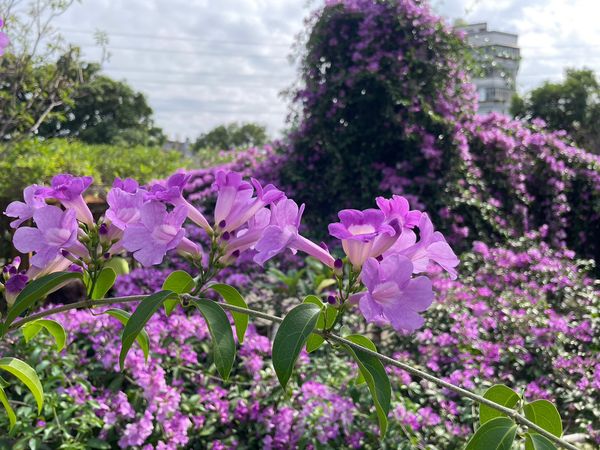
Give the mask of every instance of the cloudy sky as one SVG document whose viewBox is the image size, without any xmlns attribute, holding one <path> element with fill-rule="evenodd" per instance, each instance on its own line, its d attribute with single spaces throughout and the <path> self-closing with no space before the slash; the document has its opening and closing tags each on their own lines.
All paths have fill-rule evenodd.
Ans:
<svg viewBox="0 0 600 450">
<path fill-rule="evenodd" d="M 294 82 L 297 70 L 288 62 L 295 36 L 303 30 L 303 19 L 323 0 L 137 0 L 82 0 L 55 22 L 67 40 L 81 45 L 87 58 L 98 61 L 101 55 L 93 34 L 98 30 L 107 33 L 110 57 L 104 64 L 104 70 L 115 78 L 126 80 L 137 89 L 145 93 L 155 111 L 157 123 L 174 139 L 192 138 L 220 123 L 235 121 L 255 121 L 267 125 L 271 134 L 277 135 L 284 127 L 288 101 L 279 93 Z M 492 29 L 518 34 L 523 59 L 518 79 L 518 90 L 524 91 L 546 80 L 559 80 L 565 67 L 590 67 L 600 72 L 600 0 L 432 0 L 434 9 L 449 20 L 460 18 L 470 22 L 486 21 Z"/>
</svg>

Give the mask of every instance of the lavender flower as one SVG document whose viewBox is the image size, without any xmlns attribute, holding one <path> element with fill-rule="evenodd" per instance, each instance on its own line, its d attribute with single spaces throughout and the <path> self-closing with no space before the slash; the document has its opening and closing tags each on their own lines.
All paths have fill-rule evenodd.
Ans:
<svg viewBox="0 0 600 450">
<path fill-rule="evenodd" d="M 385 215 L 382 211 L 374 209 L 368 209 L 363 211 L 348 209 L 339 212 L 338 215 L 340 222 L 329 225 L 329 233 L 333 236 L 341 240 L 343 248 L 350 261 L 354 267 L 360 268 L 367 258 L 372 257 L 376 257 L 392 246 L 399 236 L 399 229 L 397 221 L 387 224 Z"/>
<path fill-rule="evenodd" d="M 24 222 L 32 218 L 35 210 L 46 205 L 44 198 L 35 193 L 40 189 L 40 186 L 34 184 L 25 188 L 23 192 L 24 202 L 16 201 L 10 203 L 4 213 L 6 216 L 16 218 L 16 219 L 9 224 L 13 228 L 17 228 Z"/>
<path fill-rule="evenodd" d="M 87 250 L 77 239 L 78 227 L 74 210 L 63 211 L 55 206 L 45 206 L 34 210 L 33 219 L 38 228 L 28 227 L 20 227 L 15 233 L 13 239 L 14 246 L 22 253 L 35 252 L 31 260 L 31 264 L 41 269 L 53 262 L 60 254 L 63 249 L 83 258 L 89 257 Z"/>
<path fill-rule="evenodd" d="M 53 198 L 59 200 L 64 207 L 68 209 L 73 209 L 76 213 L 77 219 L 91 227 L 95 224 L 92 214 L 84 200 L 82 194 L 88 188 L 94 179 L 88 176 L 80 177 L 76 177 L 70 174 L 60 174 L 53 177 L 51 183 L 51 188 L 42 187 L 36 191 L 36 194 L 44 198 Z"/>
<path fill-rule="evenodd" d="M 368 291 L 354 296 L 353 301 L 358 301 L 360 309 L 367 321 L 389 321 L 398 332 L 411 332 L 423 326 L 424 320 L 418 313 L 426 310 L 432 302 L 434 297 L 431 280 L 423 275 L 412 280 L 413 266 L 409 259 L 403 256 L 392 255 L 379 262 L 374 258 L 369 258 L 365 261 L 361 273 L 362 280 Z"/>
<path fill-rule="evenodd" d="M 184 236 L 185 232 L 182 227 L 188 212 L 185 206 L 177 206 L 172 212 L 168 213 L 165 205 L 159 202 L 152 201 L 143 205 L 140 209 L 140 223 L 131 225 L 126 228 L 123 235 L 122 244 L 125 249 L 134 253 L 134 257 L 145 266 L 160 264 L 168 251 L 176 248 L 195 257 L 200 257 L 200 248 Z"/>
<path fill-rule="evenodd" d="M 187 216 L 195 223 L 203 228 L 210 233 L 212 229 L 208 222 L 201 212 L 190 203 L 183 197 L 183 190 L 190 176 L 182 172 L 178 172 L 170 176 L 166 182 L 166 186 L 159 184 L 154 184 L 147 198 L 159 200 L 178 206 L 184 206 L 187 212 Z"/>
</svg>

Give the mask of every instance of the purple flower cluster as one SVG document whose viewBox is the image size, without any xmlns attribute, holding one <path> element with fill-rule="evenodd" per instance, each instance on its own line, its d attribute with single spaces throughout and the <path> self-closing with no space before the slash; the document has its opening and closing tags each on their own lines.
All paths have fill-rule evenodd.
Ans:
<svg viewBox="0 0 600 450">
<path fill-rule="evenodd" d="M 399 196 L 394 196 L 390 199 L 376 198 L 379 209 L 355 210 L 344 210 L 339 213 L 340 222 L 329 225 L 329 231 L 331 235 L 341 240 L 343 248 L 354 270 L 360 271 L 361 279 L 366 288 L 365 292 L 357 293 L 352 296 L 352 301 L 358 304 L 362 313 L 368 322 L 389 323 L 399 332 L 411 332 L 421 327 L 425 320 L 418 313 L 424 311 L 432 304 L 434 296 L 430 279 L 422 275 L 412 278 L 412 274 L 426 272 L 432 263 L 436 263 L 448 271 L 456 279 L 455 267 L 460 262 L 440 232 L 434 232 L 433 225 L 426 214 L 416 210 L 410 210 L 408 200 Z M 413 228 L 419 230 L 420 236 L 418 242 Z"/>
<path fill-rule="evenodd" d="M 1 31 L 0 32 L 0 55 L 1 57 L 4 53 L 5 49 L 9 46 L 10 42 L 10 40 L 7 34 Z M 4 24 L 4 22 L 0 17 L 0 28 L 2 28 Z"/>
</svg>

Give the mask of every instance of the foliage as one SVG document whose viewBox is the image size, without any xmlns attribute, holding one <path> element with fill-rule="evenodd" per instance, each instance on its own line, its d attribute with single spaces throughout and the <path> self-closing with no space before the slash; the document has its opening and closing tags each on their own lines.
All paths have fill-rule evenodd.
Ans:
<svg viewBox="0 0 600 450">
<path fill-rule="evenodd" d="M 29 56 L 21 57 L 8 53 L 0 58 L 0 142 L 35 135 L 44 121 L 58 119 L 63 116 L 58 107 L 72 101 L 71 96 L 79 84 L 79 72 L 82 66 L 79 56 L 79 50 L 74 47 L 55 57 L 54 61 L 37 62 Z"/>
<path fill-rule="evenodd" d="M 117 81 L 99 73 L 100 68 L 94 65 L 87 67 L 82 76 L 84 80 L 72 93 L 70 105 L 63 105 L 55 109 L 58 118 L 51 120 L 47 120 L 39 130 L 39 136 L 46 137 L 73 137 L 86 143 L 93 144 L 134 145 L 155 146 L 164 143 L 165 137 L 161 130 L 154 126 L 152 119 L 153 112 L 148 104 L 144 94 L 135 91 L 125 82 Z"/>
<path fill-rule="evenodd" d="M 597 154 L 600 154 L 600 125 L 600 84 L 594 72 L 588 69 L 567 69 L 565 73 L 565 80 L 561 82 L 546 82 L 541 86 L 532 90 L 523 97 L 516 95 L 513 99 L 511 106 L 511 115 L 531 121 L 536 118 L 543 119 L 551 130 L 566 130 L 577 145 Z"/>
<path fill-rule="evenodd" d="M 427 208 L 433 220 L 462 251 L 474 240 L 483 240 L 490 244 L 505 243 L 528 232 L 549 228 L 543 238 L 557 248 L 566 245 L 583 257 L 600 260 L 600 250 L 596 238 L 600 225 L 600 159 L 570 145 L 564 138 L 564 133 L 547 131 L 538 121 L 529 124 L 496 114 L 483 117 L 474 114 L 472 90 L 460 68 L 464 66 L 464 43 L 421 3 L 407 0 L 377 2 L 365 1 L 330 2 L 313 17 L 301 66 L 302 88 L 293 92 L 297 111 L 295 129 L 289 136 L 278 164 L 279 179 L 300 200 L 310 205 L 305 217 L 313 233 L 332 220 L 334 203 L 344 206 L 365 204 L 374 193 L 386 191 L 406 197 L 414 208 Z"/>
<path fill-rule="evenodd" d="M 207 132 L 200 135 L 193 145 L 194 151 L 199 151 L 203 149 L 222 150 L 229 150 L 239 148 L 261 146 L 266 145 L 268 138 L 267 132 L 265 126 L 254 123 L 229 123 L 231 124 L 220 125 Z"/>
<path fill-rule="evenodd" d="M 293 92 L 296 110 L 294 131 L 290 134 L 280 179 L 291 187 L 297 199 L 312 206 L 307 212 L 307 222 L 315 228 L 321 228 L 333 218 L 332 203 L 343 206 L 366 207 L 375 192 L 379 191 L 380 176 L 374 169 L 375 162 L 392 165 L 400 161 L 410 164 L 414 185 L 421 186 L 427 170 L 428 160 L 433 155 L 423 150 L 423 136 L 433 135 L 436 141 L 449 140 L 458 119 L 473 110 L 473 92 L 461 67 L 467 50 L 460 38 L 422 3 L 411 0 L 383 1 L 359 0 L 361 1 L 329 2 L 310 19 L 306 49 L 301 59 L 301 88 Z M 442 161 L 440 171 L 450 170 L 447 160 Z M 429 198 L 436 194 L 430 189 L 426 189 Z"/>
<path fill-rule="evenodd" d="M 11 42 L 8 52 L 0 60 L 0 142 L 31 137 L 37 135 L 44 137 L 76 137 L 85 142 L 106 144 L 151 145 L 162 144 L 165 138 L 161 130 L 152 124 L 152 112 L 143 94 L 134 91 L 129 85 L 100 74 L 100 64 L 82 62 L 79 48 L 65 44 L 60 34 L 53 26 L 53 22 L 69 8 L 73 1 L 59 1 L 47 0 L 22 2 L 17 0 L 8 0 L 0 6 L 0 17 L 6 18 L 8 32 Z"/>
<path fill-rule="evenodd" d="M 284 448 L 293 442 L 340 448 L 410 448 L 418 443 L 442 448 L 460 448 L 468 438 L 473 417 L 471 404 L 455 397 L 437 394 L 428 385 L 395 368 L 389 372 L 393 392 L 388 434 L 381 444 L 374 429 L 365 387 L 347 383 L 359 368 L 348 364 L 346 356 L 324 347 L 309 356 L 303 353 L 292 379 L 299 387 L 286 399 L 278 388 L 277 376 L 269 363 L 271 327 L 251 325 L 239 353 L 242 363 L 234 365 L 230 385 L 219 380 L 212 369 L 207 373 L 206 365 L 211 362 L 208 330 L 196 311 L 188 314 L 178 307 L 169 318 L 163 312 L 151 318 L 147 328 L 151 341 L 151 358 L 146 365 L 142 350 L 134 346 L 126 359 L 126 377 L 118 371 L 119 346 L 106 346 L 121 323 L 105 315 L 95 317 L 85 311 L 73 311 L 54 317 L 69 330 L 69 346 L 60 356 L 55 353 L 53 341 L 41 335 L 28 343 L 15 343 L 19 355 L 42 353 L 51 363 L 39 368 L 47 398 L 44 411 L 38 420 L 31 404 L 15 408 L 20 418 L 13 440 L 23 447 L 30 438 L 42 440 L 52 448 L 67 444 L 80 449 L 101 438 L 107 446 L 157 445 L 206 446 L 210 448 Z M 478 243 L 475 252 L 467 257 L 461 281 L 436 280 L 443 301 L 428 314 L 426 326 L 414 337 L 384 338 L 382 348 L 418 365 L 442 370 L 444 378 L 467 387 L 507 382 L 530 401 L 537 398 L 557 399 L 563 415 L 567 434 L 581 432 L 594 435 L 600 362 L 592 350 L 600 324 L 589 316 L 597 310 L 598 287 L 581 275 L 586 265 L 571 259 L 571 255 L 544 256 L 549 250 L 489 249 Z M 285 304 L 286 286 L 269 275 L 257 276 L 247 297 L 253 308 L 267 310 Z M 117 280 L 116 296 L 155 292 L 171 270 L 139 269 Z M 243 264 L 234 270 L 241 274 L 252 268 Z M 319 270 L 306 272 L 316 283 Z M 315 292 L 314 282 L 302 290 Z M 8 418 L 0 414 L 0 427 Z M 50 405 L 56 407 L 57 420 Z"/>
<path fill-rule="evenodd" d="M 107 186 L 116 177 L 134 176 L 142 182 L 147 182 L 164 176 L 176 169 L 186 166 L 188 163 L 179 152 L 167 151 L 157 148 L 139 146 L 124 148 L 120 146 L 98 145 L 85 144 L 74 140 L 51 139 L 24 141 L 0 148 L 2 158 L 0 162 L 0 198 L 6 199 L 19 197 L 27 184 L 48 182 L 53 175 L 66 172 L 85 173 L 93 176 L 97 184 Z"/>
</svg>

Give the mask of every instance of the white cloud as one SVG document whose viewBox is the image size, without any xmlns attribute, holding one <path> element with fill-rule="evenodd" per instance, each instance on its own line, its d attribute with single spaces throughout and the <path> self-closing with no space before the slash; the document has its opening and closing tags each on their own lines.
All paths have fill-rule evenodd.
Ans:
<svg viewBox="0 0 600 450">
<path fill-rule="evenodd" d="M 109 33 L 111 58 L 105 65 L 106 72 L 117 79 L 125 79 L 137 89 L 146 93 L 160 125 L 172 136 L 192 138 L 218 124 L 230 121 L 258 121 L 267 125 L 273 135 L 283 128 L 289 100 L 278 95 L 280 91 L 290 86 L 296 79 L 296 71 L 287 60 L 296 35 L 302 30 L 304 17 L 321 1 L 295 0 L 222 0 L 218 2 L 206 0 L 87 0 L 73 6 L 57 23 L 68 40 L 83 46 L 87 58 L 98 59 L 101 51 L 94 45 L 93 32 L 98 29 Z M 434 10 L 451 20 L 459 17 L 471 22 L 487 21 L 492 29 L 518 33 L 523 57 L 518 82 L 520 90 L 529 89 L 547 79 L 559 79 L 566 66 L 586 66 L 600 71 L 600 27 L 595 23 L 600 15 L 600 2 L 596 0 L 433 0 Z"/>
</svg>

